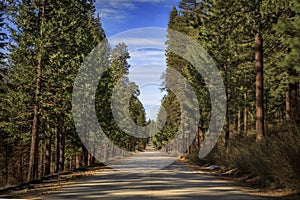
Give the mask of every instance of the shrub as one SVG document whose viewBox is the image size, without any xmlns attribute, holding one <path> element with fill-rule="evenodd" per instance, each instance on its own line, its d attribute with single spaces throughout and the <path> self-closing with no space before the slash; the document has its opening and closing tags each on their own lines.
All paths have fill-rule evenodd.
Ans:
<svg viewBox="0 0 300 200">
<path fill-rule="evenodd" d="M 257 143 L 254 136 L 234 137 L 226 150 L 223 143 L 219 141 L 217 148 L 208 155 L 207 159 L 217 164 L 224 165 L 228 167 L 239 169 L 242 173 L 253 173 L 264 179 L 266 183 L 282 187 L 294 189 L 299 193 L 300 183 L 300 132 L 296 126 L 280 126 L 286 129 L 276 127 L 273 129 L 273 133 L 262 141 Z"/>
</svg>

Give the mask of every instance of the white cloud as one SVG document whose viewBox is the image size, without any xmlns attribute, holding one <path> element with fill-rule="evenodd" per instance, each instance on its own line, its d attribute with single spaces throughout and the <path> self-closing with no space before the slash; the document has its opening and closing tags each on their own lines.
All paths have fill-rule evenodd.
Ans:
<svg viewBox="0 0 300 200">
<path fill-rule="evenodd" d="M 165 71 L 166 67 L 166 62 L 165 51 L 166 47 L 165 43 L 166 39 L 166 29 L 162 28 L 154 28 L 149 27 L 143 28 L 133 29 L 120 33 L 108 38 L 108 42 L 109 42 L 112 48 L 118 43 L 123 42 L 127 45 L 130 53 L 131 59 L 128 61 L 131 66 L 129 73 L 129 80 L 136 83 L 139 87 L 141 93 L 139 97 L 140 100 L 143 104 L 146 110 L 147 116 L 149 116 L 151 111 L 151 107 L 155 106 L 159 106 L 163 97 L 166 94 L 160 90 L 163 80 L 160 78 Z"/>
<path fill-rule="evenodd" d="M 108 38 L 108 40 L 112 48 L 119 43 L 124 42 L 127 46 L 131 57 L 129 61 L 132 68 L 133 68 L 145 65 L 166 65 L 165 55 L 165 51 L 166 47 L 165 43 L 166 39 L 166 29 L 162 28 L 154 28 L 148 27 L 146 28 L 142 28 L 134 29 L 127 31 L 121 33 Z"/>
<path fill-rule="evenodd" d="M 142 86 L 139 88 L 141 92 L 140 96 L 139 97 L 140 101 L 145 105 L 160 105 L 162 99 L 165 94 L 165 92 L 162 92 L 159 85 L 154 84 L 152 85 Z"/>
<path fill-rule="evenodd" d="M 115 19 L 122 19 L 123 17 L 123 15 L 119 15 L 118 11 L 116 9 L 110 8 L 103 8 L 102 10 L 101 8 L 100 17 L 103 18 L 107 18 L 111 16 L 114 16 Z"/>
<path fill-rule="evenodd" d="M 131 69 L 130 70 L 129 76 L 130 80 L 135 82 L 139 85 L 151 84 L 155 83 L 159 85 L 161 85 L 162 79 L 161 81 L 161 77 L 165 70 L 165 65 L 145 65 L 143 66 Z"/>
<path fill-rule="evenodd" d="M 136 8 L 135 3 L 154 3 L 171 2 L 171 0 L 96 0 L 95 4 L 96 8 L 99 13 L 101 18 L 116 20 L 124 19 L 127 14 L 128 16 L 128 13 Z"/>
<path fill-rule="evenodd" d="M 113 38 L 109 38 L 109 42 L 111 46 L 114 46 L 119 43 L 123 42 L 129 47 L 129 51 L 134 51 L 141 48 L 154 47 L 158 48 L 159 49 L 165 49 L 165 43 L 164 45 L 165 39 L 166 38 L 158 38 L 156 39 L 143 37 L 141 36 L 137 37 L 131 36 L 133 37 L 127 37 L 117 38 L 119 37 Z"/>
<path fill-rule="evenodd" d="M 130 81 L 132 81 L 136 83 L 139 87 L 140 92 L 141 92 L 139 97 L 138 97 L 143 104 L 146 112 L 147 118 L 155 119 L 155 117 L 157 113 L 157 109 L 155 110 L 151 110 L 156 107 L 158 107 L 161 105 L 161 101 L 163 97 L 166 93 L 165 91 L 161 91 L 162 83 L 161 77 L 162 73 L 166 70 L 164 65 L 154 65 L 149 64 L 147 65 L 146 65 L 130 69 L 129 77 Z"/>
<path fill-rule="evenodd" d="M 145 52 L 130 52 L 131 58 L 129 61 L 130 64 L 132 68 L 138 67 L 146 65 L 156 65 L 165 66 L 166 62 L 165 53 L 163 52 L 152 51 L 149 51 Z"/>
</svg>

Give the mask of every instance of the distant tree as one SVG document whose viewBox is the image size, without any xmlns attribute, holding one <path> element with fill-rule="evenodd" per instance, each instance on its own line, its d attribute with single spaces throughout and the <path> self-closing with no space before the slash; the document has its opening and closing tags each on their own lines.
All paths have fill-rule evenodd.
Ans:
<svg viewBox="0 0 300 200">
<path fill-rule="evenodd" d="M 203 79 L 197 70 L 186 60 L 170 51 L 170 49 L 179 49 L 188 54 L 192 53 L 184 50 L 187 47 L 179 42 L 177 38 L 173 37 L 171 33 L 174 30 L 182 33 L 192 38 L 196 42 L 202 42 L 199 37 L 203 37 L 204 23 L 208 15 L 209 5 L 208 1 L 184 0 L 179 2 L 178 9 L 173 6 L 170 16 L 168 26 L 169 31 L 167 35 L 168 39 L 166 42 L 167 46 L 166 54 L 167 58 L 167 68 L 165 77 L 166 81 L 164 87 L 168 93 L 164 99 L 162 105 L 166 109 L 167 117 L 167 121 L 165 126 L 158 137 L 168 142 L 168 136 L 174 135 L 178 130 L 182 130 L 182 137 L 183 141 L 187 139 L 185 137 L 189 134 L 186 127 L 190 126 L 187 122 L 190 116 L 185 116 L 181 111 L 180 105 L 184 102 L 178 102 L 178 97 L 175 95 L 181 96 L 186 94 L 174 94 L 168 86 L 176 84 L 176 81 L 171 78 L 169 73 L 173 70 L 180 72 L 187 81 L 193 88 L 200 104 L 200 108 L 193 108 L 192 105 L 187 102 L 184 103 L 185 109 L 194 110 L 200 109 L 201 118 L 199 122 L 201 127 L 198 127 L 197 138 L 200 138 L 199 133 L 204 132 L 207 128 L 210 109 L 209 95 Z M 180 123 L 182 119 L 187 123 Z M 181 127 L 178 126 L 181 124 Z"/>
<path fill-rule="evenodd" d="M 111 52 L 110 65 L 104 73 L 100 80 L 96 95 L 96 109 L 99 122 L 104 131 L 104 132 L 113 143 L 123 149 L 131 151 L 135 150 L 137 144 L 144 144 L 146 140 L 129 135 L 127 131 L 134 133 L 133 126 L 142 126 L 146 125 L 145 111 L 141 103 L 138 99 L 139 91 L 138 86 L 129 81 L 128 75 L 130 66 L 128 60 L 130 57 L 127 45 L 125 43 L 121 42 L 114 47 Z M 114 119 L 113 110 L 117 116 L 123 116 L 124 114 L 129 112 L 130 116 L 129 116 L 135 125 L 128 123 L 127 118 L 119 118 L 117 122 L 115 118 Z M 112 97 L 113 93 L 118 103 L 112 110 Z M 118 123 L 126 122 L 126 127 L 120 127 Z M 127 88 L 131 88 L 133 93 L 134 94 L 128 93 Z"/>
</svg>

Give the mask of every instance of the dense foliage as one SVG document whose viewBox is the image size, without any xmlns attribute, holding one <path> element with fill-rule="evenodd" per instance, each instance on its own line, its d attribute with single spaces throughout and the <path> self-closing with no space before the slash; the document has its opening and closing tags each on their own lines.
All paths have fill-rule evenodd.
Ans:
<svg viewBox="0 0 300 200">
<path fill-rule="evenodd" d="M 1 67 L 1 75 L 3 70 L 7 71 L 6 81 L 1 78 L 1 91 L 0 154 L 0 187 L 18 184 L 63 171 L 94 164 L 96 160 L 83 144 L 76 132 L 72 112 L 72 94 L 75 78 L 80 67 L 87 55 L 100 43 L 106 43 L 106 37 L 99 18 L 95 11 L 94 2 L 89 0 L 85 1 L 69 0 L 65 1 L 47 0 L 19 0 L 15 1 L 7 1 L 7 17 L 9 21 L 11 42 L 9 46 L 5 68 Z M 126 135 L 117 129 L 117 125 L 111 119 L 110 96 L 114 86 L 118 80 L 123 78 L 129 84 L 126 78 L 129 66 L 126 61 L 130 57 L 125 44 L 120 44 L 111 50 L 108 45 L 102 62 L 107 62 L 110 66 L 99 82 L 96 104 L 99 121 L 115 144 L 130 143 L 130 145 L 123 148 L 133 151 L 140 145 L 145 145 L 146 140 L 140 141 Z M 145 110 L 137 98 L 138 93 L 132 97 L 130 108 L 132 117 L 137 124 L 145 125 Z M 3 8 L 1 4 L 0 26 L 3 27 Z"/>
<path fill-rule="evenodd" d="M 299 89 L 300 78 L 299 71 L 299 57 L 300 53 L 299 46 L 299 0 L 288 1 L 266 0 L 235 1 L 231 0 L 227 1 L 211 0 L 204 1 L 192 0 L 181 0 L 178 7 L 174 7 L 170 14 L 168 28 L 186 34 L 204 47 L 214 60 L 222 76 L 226 91 L 227 107 L 226 119 L 222 138 L 215 150 L 210 156 L 212 162 L 238 167 L 243 166 L 243 170 L 253 172 L 260 175 L 259 170 L 263 171 L 259 164 L 255 169 L 255 163 L 260 162 L 272 166 L 284 156 L 288 157 L 290 153 L 280 151 L 277 147 L 288 148 L 291 137 L 299 141 L 299 134 L 295 127 L 299 125 L 300 102 Z M 175 69 L 184 75 L 184 76 L 193 87 L 198 97 L 200 114 L 198 132 L 193 144 L 187 152 L 191 156 L 197 156 L 197 152 L 201 147 L 207 130 L 210 117 L 210 96 L 200 74 L 196 72 L 191 64 L 179 56 L 172 53 L 167 50 L 167 74 L 169 69 Z M 164 87 L 168 93 L 163 100 L 162 105 L 168 114 L 166 125 L 154 138 L 155 143 L 158 147 L 167 145 L 180 124 L 180 111 L 177 97 L 168 89 L 168 78 Z M 283 164 L 291 171 L 287 172 L 299 178 L 299 171 L 294 166 L 299 160 L 299 144 L 290 146 L 295 152 L 293 156 L 294 163 L 288 161 Z M 283 168 L 277 175 L 266 173 L 275 180 L 279 180 L 284 186 L 288 181 Z M 169 49 L 176 39 L 168 36 L 167 44 Z M 280 156 L 273 156 L 274 161 L 269 160 L 267 152 L 271 154 L 273 150 Z M 243 165 L 238 161 L 242 157 L 246 164 L 249 160 L 249 166 Z M 253 154 L 262 156 L 257 159 L 252 159 Z M 182 44 L 181 49 L 188 48 Z M 165 111 L 161 109 L 160 116 Z M 251 154 L 251 150 L 256 153 Z"/>
</svg>

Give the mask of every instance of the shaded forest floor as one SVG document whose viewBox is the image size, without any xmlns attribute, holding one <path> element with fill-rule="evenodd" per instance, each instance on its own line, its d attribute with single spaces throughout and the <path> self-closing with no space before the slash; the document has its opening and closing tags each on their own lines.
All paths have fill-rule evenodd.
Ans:
<svg viewBox="0 0 300 200">
<path fill-rule="evenodd" d="M 94 173 L 98 171 L 102 171 L 110 167 L 105 166 L 102 164 L 96 164 L 98 165 L 91 166 L 57 174 L 42 178 L 42 179 L 30 182 L 30 183 L 23 184 L 18 186 L 6 188 L 7 189 L 0 190 L 0 198 L 19 198 L 32 199 L 36 197 L 41 196 L 48 193 L 50 191 L 56 190 L 63 186 L 73 184 L 76 180 L 93 175 Z"/>
<path fill-rule="evenodd" d="M 216 175 L 219 179 L 226 180 L 241 188 L 242 190 L 254 195 L 259 196 L 267 200 L 296 200 L 300 199 L 300 193 L 287 189 L 281 188 L 277 188 L 270 186 L 265 186 L 263 183 L 265 180 L 260 179 L 259 177 L 252 174 L 245 174 L 241 173 L 236 169 L 226 168 L 220 165 L 220 169 L 210 170 L 203 170 L 203 167 L 207 167 L 211 164 L 208 163 L 204 164 L 200 162 L 193 162 L 182 157 L 179 161 L 185 163 L 195 170 L 198 171 L 202 171 L 208 174 Z"/>
</svg>

